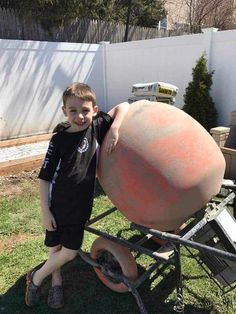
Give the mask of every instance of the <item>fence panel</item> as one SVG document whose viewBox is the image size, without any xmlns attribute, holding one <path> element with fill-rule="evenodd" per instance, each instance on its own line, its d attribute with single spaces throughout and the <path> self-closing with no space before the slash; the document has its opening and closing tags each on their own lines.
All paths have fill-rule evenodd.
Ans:
<svg viewBox="0 0 236 314">
<path fill-rule="evenodd" d="M 76 19 L 63 26 L 53 27 L 49 30 L 44 29 L 32 16 L 26 15 L 20 16 L 15 10 L 4 9 L 0 8 L 0 35 L 2 39 L 38 40 L 43 41 L 70 42 L 89 43 L 98 43 L 101 41 L 109 41 L 112 43 L 122 42 L 124 40 L 125 30 L 125 25 L 109 22 L 97 20 L 92 20 L 84 18 L 82 19 Z M 129 41 L 171 36 L 180 35 L 172 31 L 163 30 L 159 30 L 155 28 L 149 28 L 134 26 L 130 26 L 128 39 Z"/>
</svg>

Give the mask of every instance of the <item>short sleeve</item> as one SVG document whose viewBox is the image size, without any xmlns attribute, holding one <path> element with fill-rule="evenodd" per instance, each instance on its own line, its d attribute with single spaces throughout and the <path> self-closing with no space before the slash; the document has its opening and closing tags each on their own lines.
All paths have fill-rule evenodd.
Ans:
<svg viewBox="0 0 236 314">
<path fill-rule="evenodd" d="M 50 141 L 49 144 L 44 161 L 39 173 L 38 178 L 39 178 L 46 181 L 52 181 L 53 178 L 60 161 L 57 145 L 58 147 L 55 134 Z"/>
<path fill-rule="evenodd" d="M 108 114 L 101 111 L 97 114 L 97 115 L 95 119 L 93 121 L 95 131 L 97 140 L 99 144 L 100 145 L 101 145 L 104 139 L 106 134 L 113 122 L 113 121 L 112 117 Z"/>
</svg>

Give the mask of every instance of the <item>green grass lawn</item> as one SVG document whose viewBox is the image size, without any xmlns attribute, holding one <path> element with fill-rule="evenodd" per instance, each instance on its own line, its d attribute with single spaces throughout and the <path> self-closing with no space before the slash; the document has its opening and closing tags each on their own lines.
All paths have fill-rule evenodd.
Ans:
<svg viewBox="0 0 236 314">
<path fill-rule="evenodd" d="M 43 244 L 43 232 L 40 221 L 40 214 L 38 192 L 38 186 L 35 173 L 30 176 L 15 176 L 0 181 L 1 196 L 0 207 L 0 313 L 12 314 L 43 313 L 41 314 L 62 313 L 70 314 L 77 313 L 139 313 L 136 302 L 131 293 L 117 293 L 110 290 L 99 280 L 91 266 L 78 257 L 72 262 L 64 266 L 63 271 L 64 290 L 66 303 L 64 309 L 53 311 L 48 308 L 46 303 L 49 280 L 45 280 L 41 288 L 42 303 L 34 309 L 29 309 L 24 303 L 24 297 L 25 275 L 27 271 L 45 261 L 47 257 L 47 251 Z M 220 290 L 213 281 L 208 279 L 207 275 L 185 249 L 182 249 L 182 264 L 184 291 L 185 313 L 236 313 L 236 291 L 232 291 L 223 296 Z M 174 267 L 161 265 L 148 279 L 142 283 L 138 289 L 148 313 L 173 313 L 173 307 L 176 297 Z M 115 212 L 94 225 L 99 229 L 121 238 L 129 239 L 140 236 L 138 232 L 130 230 L 129 223 L 119 212 Z M 111 203 L 98 186 L 94 204 L 93 217 L 111 207 Z M 136 253 L 135 257 L 140 275 L 154 262 L 151 258 Z M 89 252 L 96 235 L 86 232 L 83 247 L 84 251 Z"/>
</svg>

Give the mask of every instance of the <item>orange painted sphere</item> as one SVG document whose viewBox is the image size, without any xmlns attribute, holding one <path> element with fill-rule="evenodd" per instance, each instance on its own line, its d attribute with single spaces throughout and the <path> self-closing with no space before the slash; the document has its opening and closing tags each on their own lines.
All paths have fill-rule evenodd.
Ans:
<svg viewBox="0 0 236 314">
<path fill-rule="evenodd" d="M 215 195 L 219 192 L 225 169 L 225 163 L 224 158 L 219 148 L 211 136 L 198 122 L 183 111 L 173 106 L 162 103 L 152 102 L 141 100 L 131 104 L 128 112 L 120 127 L 118 144 L 113 152 L 109 156 L 102 145 L 101 149 L 98 170 L 98 177 L 102 187 L 113 203 L 123 214 L 130 221 L 152 228 L 165 231 L 177 229 L 184 221 L 203 206 Z"/>
</svg>

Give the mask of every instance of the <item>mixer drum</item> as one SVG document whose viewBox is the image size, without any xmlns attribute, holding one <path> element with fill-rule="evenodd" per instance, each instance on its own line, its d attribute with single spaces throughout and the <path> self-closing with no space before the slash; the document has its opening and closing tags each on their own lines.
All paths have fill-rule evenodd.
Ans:
<svg viewBox="0 0 236 314">
<path fill-rule="evenodd" d="M 165 231 L 170 230 L 176 230 L 186 219 L 203 206 L 215 195 L 219 192 L 225 169 L 225 162 L 221 151 L 207 131 L 195 120 L 183 111 L 173 106 L 162 103 L 141 100 L 131 104 L 128 112 L 120 128 L 118 144 L 113 152 L 108 155 L 105 151 L 104 146 L 101 147 L 98 169 L 98 178 L 104 190 L 113 203 L 123 214 L 130 221 L 149 227 Z"/>
</svg>

